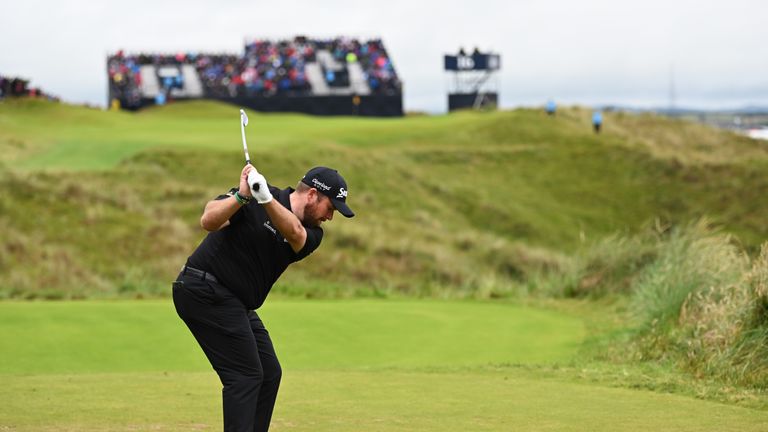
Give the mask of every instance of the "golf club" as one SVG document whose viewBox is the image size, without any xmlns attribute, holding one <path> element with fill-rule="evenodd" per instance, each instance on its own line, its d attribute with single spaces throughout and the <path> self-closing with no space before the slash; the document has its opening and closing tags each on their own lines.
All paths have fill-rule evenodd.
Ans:
<svg viewBox="0 0 768 432">
<path fill-rule="evenodd" d="M 241 125 L 241 130 L 243 146 L 246 161 L 247 165 L 251 163 L 248 151 L 245 133 L 245 128 L 248 124 L 248 119 L 247 115 L 243 109 L 240 109 Z"/>
<path fill-rule="evenodd" d="M 248 117 L 244 110 L 240 108 L 241 128 L 241 132 L 244 152 L 246 164 L 251 164 L 250 158 L 247 146 L 246 138 L 245 133 L 245 128 L 248 124 Z M 258 190 L 260 185 L 256 182 L 252 182 L 249 174 L 249 184 L 253 190 Z"/>
</svg>

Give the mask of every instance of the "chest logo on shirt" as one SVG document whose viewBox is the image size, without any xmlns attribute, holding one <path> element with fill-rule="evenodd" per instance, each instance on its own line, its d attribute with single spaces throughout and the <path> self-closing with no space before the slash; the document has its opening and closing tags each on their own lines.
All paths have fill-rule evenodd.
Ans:
<svg viewBox="0 0 768 432">
<path fill-rule="evenodd" d="M 277 230 L 273 227 L 271 225 L 269 221 L 265 221 L 267 222 L 264 222 L 263 226 L 273 233 L 273 234 L 277 235 Z"/>
</svg>

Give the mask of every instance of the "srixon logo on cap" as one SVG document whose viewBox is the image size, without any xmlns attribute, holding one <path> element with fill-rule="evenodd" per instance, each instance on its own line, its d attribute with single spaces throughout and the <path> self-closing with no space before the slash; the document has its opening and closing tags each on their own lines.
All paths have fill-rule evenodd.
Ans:
<svg viewBox="0 0 768 432">
<path fill-rule="evenodd" d="M 346 199 L 347 197 L 348 191 L 346 190 L 342 187 L 343 188 L 340 188 L 338 195 L 337 194 L 336 198 L 341 199 Z"/>
</svg>

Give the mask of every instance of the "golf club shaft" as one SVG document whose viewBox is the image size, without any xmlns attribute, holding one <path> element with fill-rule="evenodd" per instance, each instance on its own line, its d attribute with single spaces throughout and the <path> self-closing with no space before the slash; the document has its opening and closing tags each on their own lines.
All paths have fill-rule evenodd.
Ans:
<svg viewBox="0 0 768 432">
<path fill-rule="evenodd" d="M 243 144 L 244 153 L 246 161 L 246 164 L 250 165 L 251 163 L 249 154 L 247 144 L 245 133 L 245 127 L 248 122 L 247 116 L 242 108 L 240 111 L 241 117 L 240 121 L 241 127 L 241 132 Z M 255 183 L 249 185 L 253 191 L 258 191 L 260 186 L 259 183 Z"/>
<path fill-rule="evenodd" d="M 244 130 L 244 126 L 241 121 L 241 133 L 242 135 L 243 147 L 246 161 L 247 165 L 251 163 L 249 154 Z"/>
</svg>

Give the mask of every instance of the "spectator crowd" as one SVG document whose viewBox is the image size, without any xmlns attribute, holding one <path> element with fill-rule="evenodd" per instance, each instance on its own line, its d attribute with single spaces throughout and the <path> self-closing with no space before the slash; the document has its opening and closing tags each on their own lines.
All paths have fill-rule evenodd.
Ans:
<svg viewBox="0 0 768 432">
<path fill-rule="evenodd" d="M 349 64 L 359 62 L 364 72 L 364 76 L 372 94 L 392 94 L 401 92 L 401 84 L 395 72 L 393 65 L 381 40 L 377 39 L 362 43 L 355 39 L 347 38 L 338 38 L 328 41 L 316 41 L 317 49 L 327 49 L 338 63 Z M 326 77 L 330 84 L 334 84 L 331 79 L 333 75 Z"/>
<path fill-rule="evenodd" d="M 141 94 L 140 90 L 141 82 L 141 78 L 140 65 L 151 63 L 153 59 L 149 56 L 144 55 L 136 56 L 125 56 L 121 50 L 115 55 L 108 57 L 107 66 L 109 80 L 110 96 L 113 100 L 119 100 L 128 107 L 138 107 L 141 103 Z"/>
<path fill-rule="evenodd" d="M 317 61 L 316 53 L 321 50 L 328 50 L 341 69 L 324 71 L 324 76 L 329 87 L 349 86 L 348 64 L 359 63 L 368 86 L 374 95 L 391 95 L 401 93 L 401 84 L 381 40 L 360 41 L 348 38 L 338 38 L 330 40 L 313 40 L 298 36 L 290 40 L 273 41 L 257 39 L 247 43 L 243 55 L 182 53 L 168 55 L 164 54 L 148 54 L 126 55 L 121 51 L 107 58 L 107 65 L 111 97 L 129 106 L 139 106 L 141 102 L 141 65 L 170 66 L 194 65 L 202 84 L 205 97 L 224 98 L 282 95 L 293 96 L 308 96 L 314 93 L 306 73 L 306 65 Z M 159 80 L 163 103 L 170 95 L 170 90 L 175 87 L 183 88 L 182 77 L 180 73 L 175 79 L 163 78 Z"/>
<path fill-rule="evenodd" d="M 58 97 L 48 94 L 37 87 L 29 88 L 29 81 L 18 77 L 11 77 L 0 75 L 0 99 L 11 97 L 32 97 L 45 98 L 54 101 L 59 101 Z"/>
</svg>

